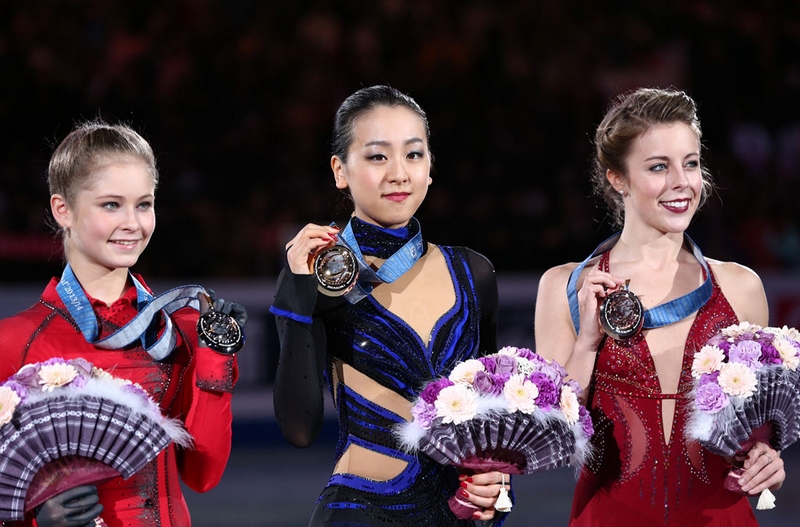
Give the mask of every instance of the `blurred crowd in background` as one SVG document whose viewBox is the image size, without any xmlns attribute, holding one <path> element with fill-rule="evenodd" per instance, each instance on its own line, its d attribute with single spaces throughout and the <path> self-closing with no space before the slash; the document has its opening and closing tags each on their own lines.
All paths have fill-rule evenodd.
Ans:
<svg viewBox="0 0 800 527">
<path fill-rule="evenodd" d="M 800 270 L 800 3 L 792 1 L 643 0 L 639 2 L 456 0 L 291 1 L 275 0 L 3 0 L 0 4 L 0 263 L 0 280 L 41 280 L 60 271 L 58 244 L 48 223 L 49 208 L 45 172 L 51 150 L 76 121 L 98 117 L 130 124 L 152 142 L 162 175 L 156 202 L 158 229 L 136 269 L 150 276 L 213 276 L 244 278 L 276 275 L 283 263 L 284 244 L 306 222 L 345 221 L 350 212 L 329 175 L 330 133 L 334 110 L 345 97 L 360 87 L 385 82 L 413 96 L 429 114 L 435 163 L 432 187 L 418 215 L 426 238 L 435 243 L 470 246 L 491 258 L 498 272 L 540 271 L 559 262 L 580 260 L 612 230 L 602 206 L 591 195 L 589 177 L 593 132 L 612 96 L 641 85 L 684 88 L 699 104 L 708 164 L 719 188 L 689 231 L 709 257 L 736 260 L 761 272 Z"/>
</svg>

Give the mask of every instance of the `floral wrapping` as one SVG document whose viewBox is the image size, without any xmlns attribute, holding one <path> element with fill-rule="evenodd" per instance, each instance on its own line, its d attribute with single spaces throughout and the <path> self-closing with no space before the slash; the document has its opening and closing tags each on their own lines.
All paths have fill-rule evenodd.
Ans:
<svg viewBox="0 0 800 527">
<path fill-rule="evenodd" d="M 179 421 L 162 417 L 158 406 L 141 386 L 116 377 L 81 358 L 70 360 L 54 358 L 41 363 L 28 364 L 0 385 L 0 521 L 20 520 L 25 513 L 50 498 L 75 486 L 101 482 L 118 476 L 129 477 L 154 458 L 173 441 L 184 446 L 191 445 L 191 438 Z"/>
<path fill-rule="evenodd" d="M 800 360 L 800 332 L 793 328 L 763 327 L 744 322 L 723 329 L 695 354 L 692 367 L 692 374 L 696 381 L 692 396 L 691 415 L 687 428 L 687 437 L 699 441 L 702 446 L 714 453 L 723 456 L 734 457 L 743 455 L 758 441 L 768 442 L 775 449 L 782 450 L 800 439 L 800 374 L 797 370 Z M 742 471 L 735 467 L 725 485 L 729 490 L 740 492 L 734 481 Z M 772 508 L 774 500 L 766 490 L 759 502 L 758 508 Z"/>
<path fill-rule="evenodd" d="M 590 415 L 579 402 L 581 390 L 576 382 L 566 379 L 566 372 L 556 361 L 548 361 L 526 348 L 504 347 L 498 353 L 459 363 L 447 378 L 438 379 L 426 385 L 412 407 L 413 420 L 399 425 L 395 432 L 403 447 L 410 451 L 421 451 L 439 463 L 455 465 L 463 469 L 483 472 L 496 470 L 506 473 L 527 474 L 568 465 L 581 466 L 589 451 L 589 439 L 593 432 Z"/>
</svg>

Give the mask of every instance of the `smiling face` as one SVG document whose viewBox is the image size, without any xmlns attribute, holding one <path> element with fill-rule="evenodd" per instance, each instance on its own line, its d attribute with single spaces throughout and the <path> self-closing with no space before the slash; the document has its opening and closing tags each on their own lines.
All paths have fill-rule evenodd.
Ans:
<svg viewBox="0 0 800 527">
<path fill-rule="evenodd" d="M 338 156 L 332 156 L 331 163 L 337 188 L 349 190 L 355 206 L 355 215 L 362 220 L 386 228 L 397 228 L 406 225 L 424 199 L 430 180 L 431 159 L 424 124 L 417 114 L 402 106 L 378 106 L 358 116 L 354 122 L 353 135 L 348 150 L 347 162 L 343 162 Z"/>
<path fill-rule="evenodd" d="M 155 183 L 146 163 L 130 158 L 117 158 L 98 165 L 93 171 L 88 181 L 88 186 L 78 191 L 69 205 L 59 193 L 51 196 L 51 206 L 55 219 L 67 233 L 64 239 L 67 258 L 77 275 L 80 272 L 98 275 L 116 270 L 126 270 L 135 264 L 151 238 L 155 225 L 154 201 Z"/>
<path fill-rule="evenodd" d="M 625 227 L 644 225 L 665 233 L 683 232 L 688 226 L 699 205 L 702 193 L 703 179 L 700 162 L 700 144 L 695 130 L 686 123 L 677 123 L 654 125 L 637 138 L 626 161 L 627 174 L 623 175 L 609 170 L 607 177 L 616 190 L 623 190 Z"/>
</svg>

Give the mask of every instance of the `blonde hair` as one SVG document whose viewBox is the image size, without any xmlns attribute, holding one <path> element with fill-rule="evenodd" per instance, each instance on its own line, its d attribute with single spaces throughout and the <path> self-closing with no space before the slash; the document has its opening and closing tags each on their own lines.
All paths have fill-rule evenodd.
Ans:
<svg viewBox="0 0 800 527">
<path fill-rule="evenodd" d="M 109 124 L 99 119 L 79 124 L 63 139 L 52 154 L 47 171 L 47 178 L 50 195 L 58 194 L 62 196 L 68 205 L 72 206 L 77 193 L 91 184 L 91 177 L 94 170 L 104 163 L 112 160 L 130 158 L 139 160 L 146 165 L 156 187 L 158 183 L 158 173 L 152 148 L 144 138 L 126 124 Z"/>
</svg>

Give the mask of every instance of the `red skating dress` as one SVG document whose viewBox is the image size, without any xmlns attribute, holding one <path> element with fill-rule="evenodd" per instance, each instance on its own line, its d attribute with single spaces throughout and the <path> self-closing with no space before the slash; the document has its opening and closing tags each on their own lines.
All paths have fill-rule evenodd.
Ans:
<svg viewBox="0 0 800 527">
<path fill-rule="evenodd" d="M 198 311 L 188 308 L 179 309 L 171 316 L 177 331 L 176 350 L 166 359 L 156 363 L 138 342 L 124 349 L 104 350 L 87 343 L 56 292 L 58 280 L 54 278 L 35 305 L 20 314 L 0 321 L 0 379 L 5 379 L 26 363 L 39 362 L 54 357 L 73 358 L 82 357 L 119 377 L 126 378 L 143 386 L 166 415 L 181 419 L 194 441 L 193 449 L 181 449 L 172 444 L 130 479 L 115 478 L 98 486 L 99 499 L 105 508 L 101 516 L 109 527 L 189 527 L 191 522 L 181 487 L 181 480 L 198 493 L 214 488 L 222 476 L 230 452 L 232 419 L 230 402 L 238 371 L 235 358 L 218 354 L 207 348 L 198 347 L 196 327 Z M 111 306 L 92 300 L 102 339 L 136 316 L 136 290 L 132 287 Z M 7 522 L 5 526 L 28 527 L 37 524 L 31 517 L 19 522 Z"/>
<path fill-rule="evenodd" d="M 740 322 L 712 275 L 713 289 L 711 298 L 698 312 L 687 338 L 677 394 L 662 394 L 654 363 L 642 333 L 624 342 L 608 338 L 599 352 L 594 374 L 590 408 L 595 428 L 593 439 L 594 457 L 582 470 L 575 492 L 570 522 L 571 527 L 661 526 L 668 527 L 752 527 L 758 525 L 747 497 L 725 490 L 722 484 L 730 466 L 723 458 L 705 451 L 698 443 L 688 441 L 684 435 L 688 412 L 688 396 L 692 387 L 691 367 L 694 353 L 721 328 Z M 666 399 L 676 399 L 676 413 L 669 442 L 665 441 L 662 419 L 662 402 Z M 601 267 L 608 258 L 607 251 L 601 258 Z"/>
</svg>

